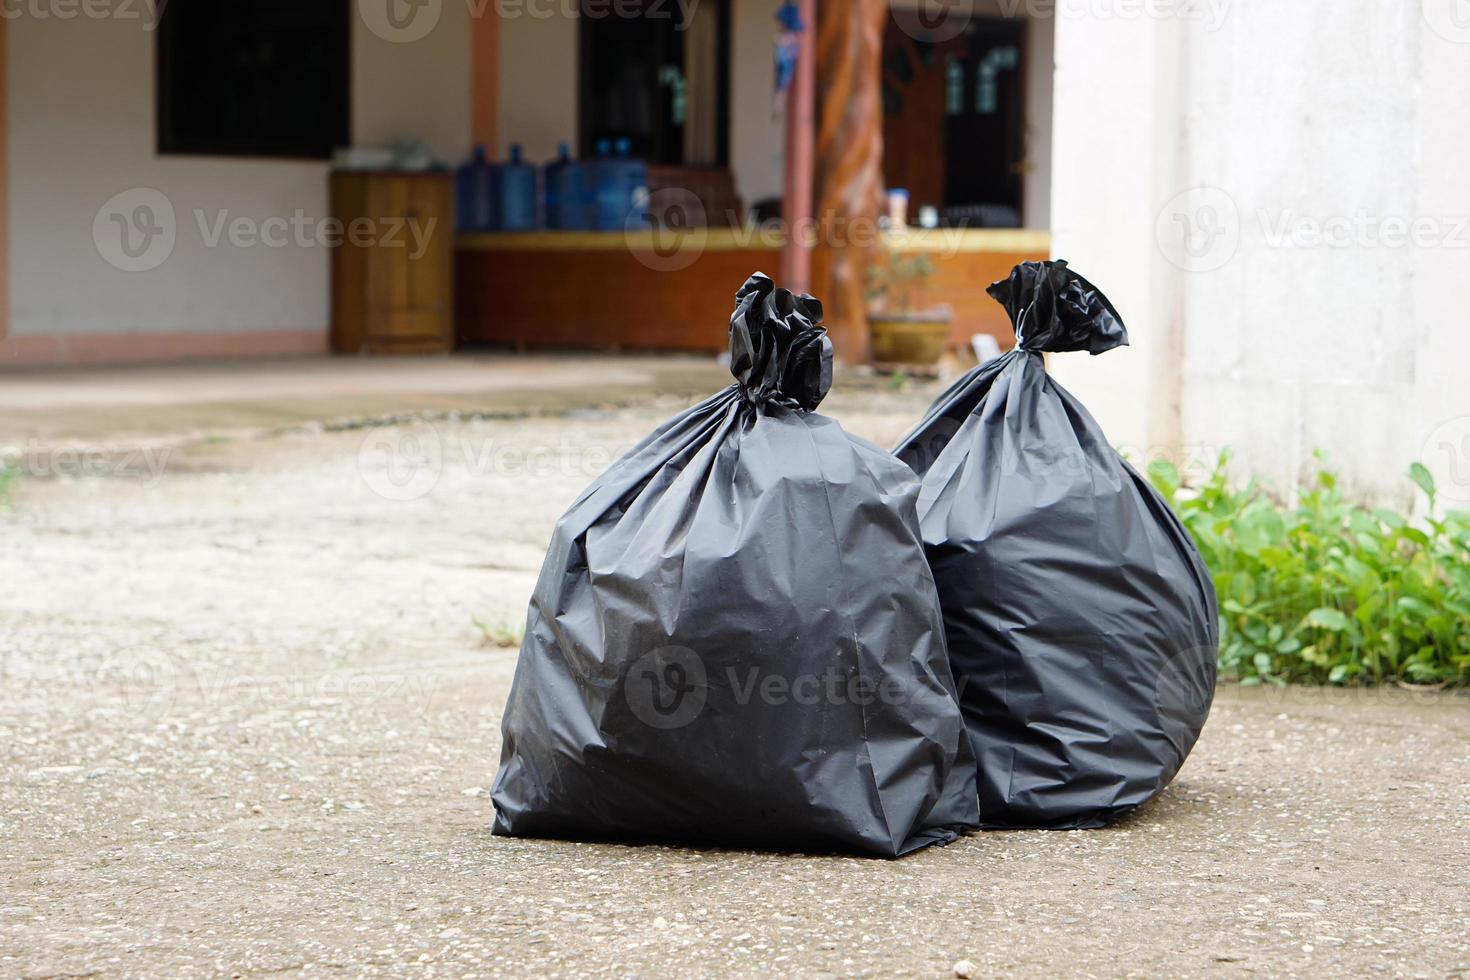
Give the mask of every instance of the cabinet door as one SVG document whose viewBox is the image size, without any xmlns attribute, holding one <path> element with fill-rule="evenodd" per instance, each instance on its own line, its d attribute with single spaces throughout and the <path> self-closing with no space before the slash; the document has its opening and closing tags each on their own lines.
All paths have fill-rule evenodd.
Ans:
<svg viewBox="0 0 1470 980">
<path fill-rule="evenodd" d="M 336 353 L 359 354 L 365 349 L 371 310 L 368 283 L 368 250 L 345 239 L 331 250 L 332 289 L 331 342 Z M 372 179 L 363 175 L 334 171 L 330 180 L 332 213 L 339 220 L 347 222 L 367 214 L 367 199 Z"/>
<path fill-rule="evenodd" d="M 369 288 L 372 310 L 368 344 L 371 350 L 447 351 L 451 345 L 453 232 L 450 180 L 422 176 L 384 178 L 373 182 L 368 211 L 374 222 L 374 247 L 369 250 Z"/>
</svg>

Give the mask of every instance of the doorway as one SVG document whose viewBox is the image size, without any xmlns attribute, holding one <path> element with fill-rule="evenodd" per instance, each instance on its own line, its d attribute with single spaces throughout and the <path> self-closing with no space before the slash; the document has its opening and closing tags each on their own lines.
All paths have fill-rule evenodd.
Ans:
<svg viewBox="0 0 1470 980">
<path fill-rule="evenodd" d="M 976 18 L 958 36 L 941 42 L 915 38 L 890 17 L 884 41 L 883 76 L 885 179 L 888 187 L 908 190 L 912 217 L 927 206 L 935 209 L 942 224 L 976 227 L 1019 227 L 1022 223 L 1025 122 L 1024 58 L 1027 22 L 1020 19 Z"/>
</svg>

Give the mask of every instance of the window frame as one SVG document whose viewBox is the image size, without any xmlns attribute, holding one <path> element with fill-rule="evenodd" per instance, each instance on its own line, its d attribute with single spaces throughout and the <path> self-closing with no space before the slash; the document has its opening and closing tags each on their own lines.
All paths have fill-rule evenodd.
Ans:
<svg viewBox="0 0 1470 980">
<path fill-rule="evenodd" d="M 354 12 L 351 0 L 329 0 L 334 40 L 333 60 L 341 69 L 336 92 L 328 95 L 338 103 L 328 108 L 337 117 L 330 138 L 331 145 L 324 148 L 287 140 L 274 142 L 257 140 L 201 139 L 180 133 L 170 94 L 174 89 L 174 45 L 183 43 L 177 32 L 176 21 L 165 8 L 155 32 L 155 150 L 161 156 L 195 156 L 266 160 L 330 160 L 334 147 L 350 145 L 352 133 L 352 33 Z"/>
<path fill-rule="evenodd" d="M 717 144 L 716 162 L 711 165 L 667 164 L 654 160 L 647 161 L 650 166 L 694 167 L 701 166 L 705 169 L 728 169 L 731 164 L 731 128 L 733 91 L 732 78 L 732 0 L 701 0 L 717 3 L 719 41 L 718 45 Z M 593 127 L 588 108 L 594 102 L 591 77 L 588 68 L 592 62 L 592 33 L 588 15 L 578 16 L 577 109 L 577 154 L 584 159 L 591 159 L 595 154 Z M 678 13 L 682 8 L 677 4 L 663 0 L 651 0 L 653 5 Z"/>
</svg>

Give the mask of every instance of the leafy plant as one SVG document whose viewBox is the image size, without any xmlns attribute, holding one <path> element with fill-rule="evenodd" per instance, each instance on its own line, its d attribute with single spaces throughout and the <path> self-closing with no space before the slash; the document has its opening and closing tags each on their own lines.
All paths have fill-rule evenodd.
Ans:
<svg viewBox="0 0 1470 980">
<path fill-rule="evenodd" d="M 481 635 L 482 645 L 488 648 L 517 648 L 521 646 L 525 627 L 506 618 L 501 618 L 488 622 L 472 616 L 472 622 Z"/>
<path fill-rule="evenodd" d="M 1391 509 L 1372 509 L 1346 499 L 1333 472 L 1321 469 L 1293 508 L 1277 504 L 1255 480 L 1236 490 L 1229 484 L 1227 451 L 1201 486 L 1184 491 L 1176 468 L 1164 460 L 1149 464 L 1149 477 L 1189 528 L 1214 576 L 1220 605 L 1222 674 L 1249 684 L 1267 682 L 1470 684 L 1470 513 L 1449 509 L 1436 518 L 1435 482 L 1427 469 L 1415 462 L 1408 476 L 1428 496 L 1430 516 L 1419 527 Z"/>
<path fill-rule="evenodd" d="M 20 475 L 20 471 L 4 461 L 0 461 L 0 507 L 7 503 L 8 497 Z"/>
<path fill-rule="evenodd" d="M 920 253 L 910 254 L 889 253 L 882 263 L 869 266 L 866 275 L 867 285 L 866 294 L 870 304 L 888 314 L 905 315 L 923 312 L 922 305 L 927 284 L 936 267 L 928 256 Z"/>
</svg>

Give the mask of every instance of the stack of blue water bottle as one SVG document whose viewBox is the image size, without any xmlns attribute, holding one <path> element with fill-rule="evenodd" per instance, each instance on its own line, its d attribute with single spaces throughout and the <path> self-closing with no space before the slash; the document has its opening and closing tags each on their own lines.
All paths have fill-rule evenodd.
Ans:
<svg viewBox="0 0 1470 980">
<path fill-rule="evenodd" d="M 484 145 L 476 145 L 470 160 L 458 168 L 456 184 L 456 222 L 460 232 L 559 230 L 621 231 L 650 225 L 647 204 L 648 164 L 632 155 L 629 139 L 597 141 L 594 159 L 580 162 L 572 157 L 569 143 L 560 143 L 558 157 L 545 166 L 538 182 L 536 168 L 524 161 L 521 144 L 511 144 L 509 160 L 499 163 L 489 162 Z"/>
</svg>

